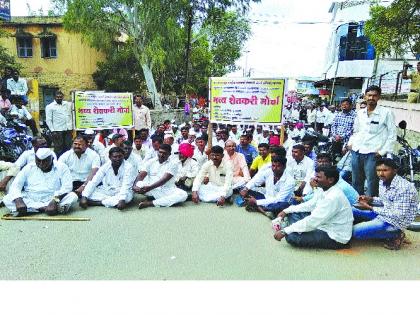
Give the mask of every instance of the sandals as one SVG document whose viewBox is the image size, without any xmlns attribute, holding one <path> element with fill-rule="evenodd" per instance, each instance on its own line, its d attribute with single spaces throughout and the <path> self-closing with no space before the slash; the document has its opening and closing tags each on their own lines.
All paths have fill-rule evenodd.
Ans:
<svg viewBox="0 0 420 315">
<path fill-rule="evenodd" d="M 403 244 L 407 244 L 411 243 L 407 240 L 406 242 L 406 237 L 405 233 L 401 231 L 398 237 L 394 239 L 384 241 L 384 248 L 391 250 L 400 250 Z"/>
</svg>

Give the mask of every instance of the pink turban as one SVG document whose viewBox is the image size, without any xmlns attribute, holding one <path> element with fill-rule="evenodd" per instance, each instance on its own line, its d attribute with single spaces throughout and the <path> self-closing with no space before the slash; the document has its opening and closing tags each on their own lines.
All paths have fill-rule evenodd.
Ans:
<svg viewBox="0 0 420 315">
<path fill-rule="evenodd" d="M 179 153 L 187 157 L 187 158 L 191 158 L 194 154 L 194 146 L 193 146 L 189 143 L 181 143 L 179 146 Z"/>
</svg>

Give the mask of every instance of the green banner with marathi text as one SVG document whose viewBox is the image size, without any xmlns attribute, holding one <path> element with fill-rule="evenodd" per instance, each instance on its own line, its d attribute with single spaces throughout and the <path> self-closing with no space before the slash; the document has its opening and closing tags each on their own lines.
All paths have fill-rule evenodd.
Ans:
<svg viewBox="0 0 420 315">
<path fill-rule="evenodd" d="M 94 92 L 75 92 L 74 98 L 75 114 L 75 129 L 79 130 L 88 128 L 97 129 L 126 128 L 130 128 L 133 126 L 132 105 L 132 100 L 133 98 L 131 93 L 114 93 Z"/>
<path fill-rule="evenodd" d="M 245 123 L 250 124 L 254 123 L 263 124 L 279 124 L 282 119 L 282 111 L 285 97 L 287 90 L 287 80 L 279 78 L 268 79 L 236 78 L 227 78 L 213 77 L 209 79 L 210 103 L 210 121 L 217 123 Z"/>
</svg>

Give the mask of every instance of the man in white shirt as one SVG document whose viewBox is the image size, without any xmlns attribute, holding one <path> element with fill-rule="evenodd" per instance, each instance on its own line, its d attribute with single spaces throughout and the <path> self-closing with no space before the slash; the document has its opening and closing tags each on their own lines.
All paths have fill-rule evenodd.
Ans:
<svg viewBox="0 0 420 315">
<path fill-rule="evenodd" d="M 320 167 L 316 169 L 316 181 L 319 187 L 323 189 L 325 193 L 320 195 L 313 207 L 308 207 L 308 203 L 288 207 L 278 214 L 278 218 L 288 217 L 289 226 L 282 228 L 278 226 L 273 238 L 279 241 L 285 236 L 287 242 L 293 246 L 300 247 L 335 249 L 345 248 L 352 235 L 353 219 L 352 209 L 349 202 L 340 188 L 336 185 L 339 179 L 339 173 L 335 167 Z"/>
<path fill-rule="evenodd" d="M 63 101 L 64 95 L 60 90 L 55 93 L 55 101 L 46 106 L 45 110 L 46 116 L 46 121 L 47 125 L 51 132 L 54 145 L 54 151 L 58 157 L 66 151 L 70 149 L 72 144 L 72 112 L 71 103 Z"/>
<path fill-rule="evenodd" d="M 365 195 L 364 188 L 365 178 L 367 182 L 367 188 L 366 195 L 371 197 L 378 196 L 379 179 L 376 173 L 376 168 L 375 164 L 377 158 L 393 152 L 396 139 L 396 129 L 394 115 L 390 110 L 377 104 L 381 94 L 381 89 L 377 86 L 369 86 L 365 92 L 365 96 L 367 103 L 367 107 L 358 111 L 354 124 L 354 129 L 353 134 L 350 138 L 347 148 L 352 150 L 352 186 L 357 190 L 360 195 Z"/>
<path fill-rule="evenodd" d="M 98 154 L 100 158 L 101 164 L 105 163 L 107 160 L 105 156 L 106 152 L 106 148 L 105 147 L 97 138 L 93 129 L 86 129 L 84 132 L 84 136 L 87 141 L 88 147 L 93 150 Z"/>
<path fill-rule="evenodd" d="M 193 158 L 197 161 L 199 170 L 203 164 L 207 161 L 208 161 L 208 156 L 206 152 L 206 148 L 207 142 L 204 137 L 198 137 L 195 142 L 195 146 Z"/>
<path fill-rule="evenodd" d="M 153 197 L 154 201 L 143 201 L 138 204 L 140 209 L 152 206 L 159 207 L 169 207 L 175 204 L 183 202 L 188 198 L 188 194 L 183 190 L 175 186 L 175 177 L 178 171 L 179 162 L 169 158 L 171 154 L 171 146 L 167 144 L 162 144 L 159 149 L 158 157 L 152 159 L 145 164 L 135 180 L 132 188 L 135 193 L 139 193 L 148 196 Z"/>
<path fill-rule="evenodd" d="M 297 196 L 301 196 L 306 183 L 310 181 L 312 175 L 314 170 L 314 161 L 309 158 L 305 155 L 305 149 L 302 144 L 298 144 L 293 146 L 292 153 L 292 158 L 287 160 L 287 164 L 286 171 L 293 177 L 296 182 L 296 186 L 295 195 Z"/>
<path fill-rule="evenodd" d="M 145 128 L 149 130 L 151 129 L 151 119 L 150 112 L 149 108 L 144 105 L 143 106 L 143 101 L 141 95 L 135 95 L 134 99 L 133 114 L 134 124 L 134 128 L 136 131 L 136 135 L 141 129 Z"/>
<path fill-rule="evenodd" d="M 138 172 L 140 172 L 142 161 L 141 157 L 135 154 L 133 154 L 133 144 L 128 140 L 123 143 L 122 148 L 124 151 L 124 158 L 126 162 L 130 163 L 132 167 L 136 174 L 135 175 L 136 177 Z"/>
<path fill-rule="evenodd" d="M 30 163 L 23 168 L 16 177 L 11 186 L 8 194 L 3 199 L 4 204 L 14 215 L 23 216 L 30 212 L 44 212 L 49 215 L 63 214 L 68 212 L 70 208 L 77 200 L 77 195 L 72 192 L 72 184 L 70 171 L 67 166 L 59 162 L 54 161 L 53 156 L 53 152 L 47 148 L 40 148 L 36 153 L 35 163 Z"/>
<path fill-rule="evenodd" d="M 20 78 L 19 76 L 20 74 L 18 70 L 14 70 L 12 76 L 12 78 L 7 79 L 7 87 L 10 91 L 12 96 L 18 96 L 22 97 L 23 100 L 26 104 L 28 100 L 27 97 L 28 89 L 26 80 L 24 78 Z"/>
<path fill-rule="evenodd" d="M 157 158 L 158 156 L 159 149 L 163 142 L 163 140 L 161 137 L 157 136 L 152 136 L 151 143 L 152 141 L 152 147 L 146 152 L 145 157 L 142 162 L 146 162 L 154 158 Z"/>
<path fill-rule="evenodd" d="M 292 196 L 294 191 L 295 181 L 288 173 L 284 172 L 286 167 L 287 159 L 283 157 L 276 157 L 271 160 L 271 168 L 267 168 L 258 172 L 245 186 L 245 188 L 240 191 L 240 195 L 246 200 L 247 208 L 246 206 L 247 211 L 258 211 L 273 219 L 276 217 L 279 212 L 289 206 L 289 200 Z M 260 185 L 265 184 L 265 191 L 262 193 L 252 190 Z"/>
<path fill-rule="evenodd" d="M 219 146 L 213 146 L 211 149 L 210 160 L 204 163 L 194 181 L 192 189 L 192 201 L 197 204 L 200 200 L 204 202 L 216 202 L 218 206 L 224 206 L 227 197 L 228 199 L 233 193 L 232 183 L 233 185 L 233 166 L 231 162 L 223 160 L 224 153 L 223 152 L 223 148 Z"/>
<path fill-rule="evenodd" d="M 124 135 L 117 133 L 113 134 L 111 134 L 108 138 L 110 137 L 112 141 L 112 144 L 106 147 L 104 153 L 105 158 L 105 162 L 108 162 L 109 160 L 109 153 L 111 149 L 115 147 L 119 147 L 122 148 L 125 140 L 124 139 Z"/>
<path fill-rule="evenodd" d="M 91 181 L 89 181 L 82 193 L 82 196 L 79 203 L 82 208 L 86 208 L 89 206 L 97 206 L 102 205 L 109 208 L 116 207 L 122 211 L 133 198 L 133 194 L 131 187 L 135 177 L 135 173 L 130 163 L 126 162 L 124 159 L 124 150 L 119 147 L 113 147 L 109 152 L 109 157 L 110 161 L 101 166 Z"/>
<path fill-rule="evenodd" d="M 134 137 L 132 153 L 140 157 L 141 160 L 143 160 L 148 150 L 149 149 L 147 145 L 143 145 L 140 135 Z"/>
<path fill-rule="evenodd" d="M 82 136 L 77 136 L 73 141 L 72 149 L 68 150 L 60 156 L 59 161 L 64 164 L 69 168 L 71 174 L 73 187 L 73 191 L 80 197 L 87 184 L 94 176 L 98 170 L 101 165 L 100 157 L 97 153 L 88 147 L 87 140 Z"/>
<path fill-rule="evenodd" d="M 14 173 L 11 169 L 6 175 L 0 182 L 0 191 L 4 191 L 6 188 L 9 182 L 17 173 L 20 170 L 25 166 L 30 163 L 35 162 L 35 155 L 38 149 L 43 148 L 48 148 L 47 142 L 44 138 L 38 137 L 34 137 L 31 142 L 33 147 L 32 149 L 23 152 L 19 157 L 13 164 L 14 168 L 18 171 Z M 54 161 L 58 159 L 53 151 L 53 155 Z"/>
<path fill-rule="evenodd" d="M 243 154 L 235 151 L 236 147 L 236 143 L 232 140 L 227 140 L 225 146 L 225 153 L 223 159 L 224 161 L 228 161 L 232 163 L 233 167 L 233 176 L 232 189 L 238 189 L 242 188 L 245 184 L 251 180 L 251 176 L 245 158 Z"/>
<path fill-rule="evenodd" d="M 178 172 L 175 177 L 175 182 L 176 186 L 186 191 L 190 191 L 194 180 L 198 173 L 199 169 L 198 164 L 196 160 L 192 158 L 194 154 L 194 146 L 188 143 L 183 143 L 179 145 L 179 153 L 178 151 L 180 165 Z"/>
</svg>

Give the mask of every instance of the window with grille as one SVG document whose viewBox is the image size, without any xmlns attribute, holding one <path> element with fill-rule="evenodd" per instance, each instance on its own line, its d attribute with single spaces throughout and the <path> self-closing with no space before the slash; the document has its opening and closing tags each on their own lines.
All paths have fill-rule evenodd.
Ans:
<svg viewBox="0 0 420 315">
<path fill-rule="evenodd" d="M 46 38 L 41 38 L 41 57 L 44 58 L 57 58 L 56 38 L 54 37 L 44 37 Z"/>
<path fill-rule="evenodd" d="M 17 42 L 17 53 L 18 57 L 23 58 L 30 58 L 33 56 L 32 37 L 18 37 L 16 38 Z"/>
</svg>

